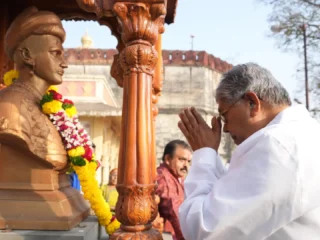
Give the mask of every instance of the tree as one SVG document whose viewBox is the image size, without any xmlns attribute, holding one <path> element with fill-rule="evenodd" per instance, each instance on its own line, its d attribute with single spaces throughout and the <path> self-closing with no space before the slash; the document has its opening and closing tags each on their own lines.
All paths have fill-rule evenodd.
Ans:
<svg viewBox="0 0 320 240">
<path fill-rule="evenodd" d="M 302 56 L 303 50 L 303 36 L 305 31 L 307 41 L 308 57 L 308 70 L 311 81 L 310 88 L 311 96 L 313 96 L 314 105 L 319 106 L 320 102 L 314 102 L 319 99 L 320 89 L 320 78 L 318 77 L 320 72 L 320 58 L 317 56 L 320 49 L 320 0 L 257 0 L 273 7 L 268 19 L 272 35 L 277 41 L 278 47 L 286 51 L 295 51 Z M 300 68 L 299 72 L 303 72 Z M 303 57 L 300 58 L 303 62 Z"/>
<path fill-rule="evenodd" d="M 278 46 L 287 50 L 296 49 L 296 46 L 300 46 L 303 39 L 303 31 L 302 26 L 305 24 L 307 28 L 307 33 L 308 43 L 309 47 L 318 47 L 320 39 L 320 0 L 260 0 L 267 4 L 272 6 L 273 10 L 268 19 L 271 25 L 271 29 L 273 33 L 278 39 L 280 44 L 282 44 Z"/>
</svg>

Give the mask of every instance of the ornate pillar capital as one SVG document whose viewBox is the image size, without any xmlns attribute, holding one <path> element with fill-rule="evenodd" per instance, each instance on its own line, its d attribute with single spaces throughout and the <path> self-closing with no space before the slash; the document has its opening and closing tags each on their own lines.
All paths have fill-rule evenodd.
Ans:
<svg viewBox="0 0 320 240">
<path fill-rule="evenodd" d="M 122 39 L 125 45 L 129 44 L 134 41 L 138 40 L 142 43 L 144 41 L 153 45 L 155 44 L 158 38 L 158 34 L 162 34 L 164 31 L 164 21 L 166 13 L 165 3 L 146 3 L 118 2 L 114 5 L 113 9 L 118 18 L 119 26 L 118 31 L 122 34 Z"/>
<path fill-rule="evenodd" d="M 164 32 L 164 22 L 166 11 L 165 4 L 132 3 L 122 2 L 116 2 L 113 8 L 119 23 L 119 33 L 121 33 L 121 38 L 125 46 L 120 55 L 119 62 L 123 70 L 123 74 L 127 75 L 133 72 L 143 72 L 149 75 L 153 76 L 155 67 L 157 63 L 158 57 L 157 52 L 154 47 L 159 35 Z"/>
</svg>

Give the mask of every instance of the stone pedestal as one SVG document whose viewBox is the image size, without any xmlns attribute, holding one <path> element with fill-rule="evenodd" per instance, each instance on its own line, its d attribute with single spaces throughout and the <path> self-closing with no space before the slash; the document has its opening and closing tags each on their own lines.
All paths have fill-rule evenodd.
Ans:
<svg viewBox="0 0 320 240">
<path fill-rule="evenodd" d="M 27 191 L 5 190 L 0 190 L 0 229 L 4 229 L 9 228 L 9 229 L 26 230 L 70 230 L 89 215 L 90 210 L 83 197 L 77 190 L 70 187 L 66 187 L 55 191 L 41 191 L 35 192 Z"/>
<path fill-rule="evenodd" d="M 97 218 L 93 216 L 88 217 L 88 218 L 72 229 L 68 231 L 43 231 L 21 230 L 0 230 L 0 239 L 3 240 L 98 240 L 98 225 Z"/>
<path fill-rule="evenodd" d="M 79 191 L 71 187 L 69 176 L 62 171 L 56 171 L 44 161 L 39 159 L 32 155 L 21 151 L 16 151 L 11 147 L 0 143 L 0 229 L 29 230 L 57 230 L 62 231 L 71 229 L 84 220 L 89 214 L 90 208 Z"/>
</svg>

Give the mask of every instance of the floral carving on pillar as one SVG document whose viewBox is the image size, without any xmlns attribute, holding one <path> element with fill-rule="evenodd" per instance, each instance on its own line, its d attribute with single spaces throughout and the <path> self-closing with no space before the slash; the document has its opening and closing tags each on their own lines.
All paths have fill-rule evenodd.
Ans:
<svg viewBox="0 0 320 240">
<path fill-rule="evenodd" d="M 116 214 L 117 218 L 121 223 L 121 228 L 111 236 L 111 239 L 162 239 L 161 234 L 156 230 L 152 228 L 152 223 L 157 215 L 157 204 L 155 200 L 155 174 L 154 127 L 154 97 L 159 91 L 154 86 L 153 79 L 156 65 L 158 60 L 158 54 L 154 46 L 160 34 L 164 32 L 164 20 L 166 13 L 165 3 L 148 3 L 116 2 L 113 9 L 118 19 L 119 25 L 119 30 L 123 44 L 122 48 L 118 56 L 115 57 L 112 73 L 117 79 L 118 84 L 123 87 L 123 103 L 122 122 L 118 171 L 118 181 L 117 188 L 119 196 L 116 208 Z"/>
</svg>

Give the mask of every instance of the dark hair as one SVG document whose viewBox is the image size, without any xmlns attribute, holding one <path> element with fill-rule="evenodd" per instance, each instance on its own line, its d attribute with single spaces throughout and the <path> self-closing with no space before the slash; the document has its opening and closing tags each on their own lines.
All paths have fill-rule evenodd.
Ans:
<svg viewBox="0 0 320 240">
<path fill-rule="evenodd" d="M 172 158 L 174 155 L 175 151 L 177 147 L 182 147 L 182 148 L 190 150 L 191 153 L 192 151 L 192 150 L 190 146 L 185 142 L 181 140 L 177 139 L 178 140 L 173 140 L 168 143 L 167 144 L 165 147 L 164 152 L 162 157 L 162 161 L 164 161 L 167 154 Z"/>
</svg>

